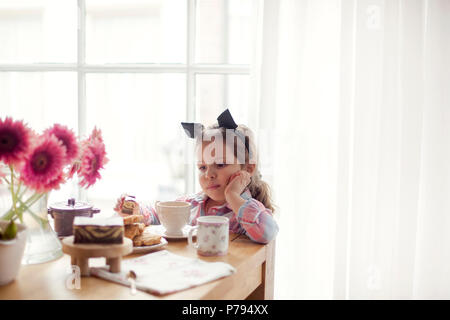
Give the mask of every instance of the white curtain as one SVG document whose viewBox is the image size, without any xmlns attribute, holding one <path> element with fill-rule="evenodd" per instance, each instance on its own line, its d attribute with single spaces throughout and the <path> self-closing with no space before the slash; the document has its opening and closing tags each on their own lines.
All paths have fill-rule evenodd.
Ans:
<svg viewBox="0 0 450 320">
<path fill-rule="evenodd" d="M 275 274 L 275 299 L 450 299 L 450 0 L 265 0 L 261 16 L 262 28 L 256 73 L 258 82 L 259 131 L 267 133 L 259 142 L 260 148 L 270 151 L 260 154 L 264 158 L 263 175 L 272 184 L 280 229 L 277 240 Z"/>
</svg>

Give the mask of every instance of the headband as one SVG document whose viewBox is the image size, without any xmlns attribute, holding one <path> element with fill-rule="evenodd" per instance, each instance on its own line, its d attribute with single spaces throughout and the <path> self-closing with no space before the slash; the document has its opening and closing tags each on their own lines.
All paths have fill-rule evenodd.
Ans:
<svg viewBox="0 0 450 320">
<path fill-rule="evenodd" d="M 230 111 L 227 109 L 221 113 L 217 118 L 218 122 L 220 128 L 230 129 L 234 130 L 234 132 L 239 138 L 244 143 L 245 147 L 249 153 L 250 158 L 252 153 L 250 153 L 249 146 L 245 139 L 245 135 L 237 129 L 238 125 L 235 122 L 231 115 Z M 191 123 L 181 122 L 181 124 L 189 138 L 196 138 L 197 134 L 202 132 L 204 126 L 199 123 Z"/>
</svg>

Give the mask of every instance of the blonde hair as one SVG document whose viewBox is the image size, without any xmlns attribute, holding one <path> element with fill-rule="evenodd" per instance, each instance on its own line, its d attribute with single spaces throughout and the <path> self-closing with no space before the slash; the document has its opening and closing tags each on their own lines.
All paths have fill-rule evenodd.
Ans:
<svg viewBox="0 0 450 320">
<path fill-rule="evenodd" d="M 258 165 L 258 156 L 255 141 L 255 137 L 251 129 L 244 125 L 240 125 L 235 129 L 245 137 L 245 164 L 241 164 L 241 166 L 251 164 L 255 164 L 255 170 L 251 178 L 251 181 L 248 187 L 252 197 L 262 203 L 267 208 L 274 212 L 275 210 L 272 200 L 271 191 L 269 185 L 261 179 L 262 177 Z M 216 123 L 214 124 L 202 129 L 202 137 L 207 136 L 212 132 L 217 132 L 217 130 L 221 133 L 223 141 L 228 145 L 233 144 L 233 153 L 236 159 L 238 156 L 238 144 L 234 143 L 234 136 L 232 141 L 227 141 L 226 131 L 231 129 L 222 128 Z M 196 142 L 199 143 L 201 139 Z"/>
</svg>

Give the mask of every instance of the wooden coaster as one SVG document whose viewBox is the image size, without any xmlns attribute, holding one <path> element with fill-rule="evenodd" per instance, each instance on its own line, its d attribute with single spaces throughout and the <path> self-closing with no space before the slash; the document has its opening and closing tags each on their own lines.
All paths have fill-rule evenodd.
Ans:
<svg viewBox="0 0 450 320">
<path fill-rule="evenodd" d="M 123 244 L 74 244 L 74 236 L 70 236 L 62 240 L 63 248 L 63 252 L 71 256 L 71 265 L 77 265 L 80 269 L 82 276 L 89 276 L 89 266 L 88 259 L 95 257 L 106 257 L 106 264 L 110 266 L 110 272 L 116 273 L 120 272 L 121 262 L 121 257 L 133 252 L 133 241 L 125 237 L 123 239 Z"/>
</svg>

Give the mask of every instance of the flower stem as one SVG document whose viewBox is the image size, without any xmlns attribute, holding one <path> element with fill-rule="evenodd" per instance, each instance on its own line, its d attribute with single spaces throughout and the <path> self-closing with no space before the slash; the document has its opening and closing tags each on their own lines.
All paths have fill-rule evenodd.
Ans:
<svg viewBox="0 0 450 320">
<path fill-rule="evenodd" d="M 19 199 L 19 195 L 22 184 L 22 181 L 19 181 L 19 184 L 15 194 L 17 199 L 18 197 Z"/>
<path fill-rule="evenodd" d="M 19 198 L 17 201 L 21 204 L 18 208 L 13 208 L 13 207 L 0 218 L 3 220 L 14 220 L 18 217 L 22 223 L 23 221 L 23 215 L 24 211 L 32 211 L 28 208 L 30 207 L 41 198 L 45 195 L 45 193 L 39 194 L 40 193 L 35 193 L 31 196 L 24 202 Z"/>
<path fill-rule="evenodd" d="M 14 217 L 15 213 L 12 207 L 11 209 L 4 214 L 1 218 L 3 220 L 7 220 L 7 221 L 12 219 Z"/>
<path fill-rule="evenodd" d="M 28 191 L 28 189 L 25 185 L 25 187 L 22 191 L 20 195 L 17 196 L 21 199 L 24 194 Z"/>
<path fill-rule="evenodd" d="M 33 212 L 30 207 L 33 204 L 41 198 L 45 193 L 41 194 L 37 194 L 39 195 L 33 202 L 28 205 L 19 199 L 19 202 L 23 205 L 20 207 L 24 207 L 24 211 L 28 211 L 31 215 L 41 226 L 41 227 L 45 227 L 45 223 L 49 220 L 40 217 Z"/>
<path fill-rule="evenodd" d="M 12 165 L 11 164 L 9 165 L 11 178 L 10 186 L 10 190 L 12 198 L 13 206 L 13 211 L 16 212 L 16 197 L 14 191 L 14 170 Z"/>
<path fill-rule="evenodd" d="M 10 174 L 10 179 L 9 181 L 5 175 L 3 178 L 9 186 L 9 190 L 11 194 L 12 204 L 11 208 L 4 214 L 0 218 L 0 219 L 9 221 L 13 221 L 19 219 L 23 224 L 23 212 L 28 211 L 35 220 L 42 225 L 49 220 L 47 220 L 42 218 L 37 215 L 31 210 L 31 206 L 44 196 L 47 193 L 40 193 L 34 192 L 29 198 L 22 202 L 22 197 L 27 193 L 28 189 L 20 180 L 15 174 L 13 165 L 9 164 Z M 15 182 L 18 183 L 17 188 L 14 187 Z"/>
</svg>

